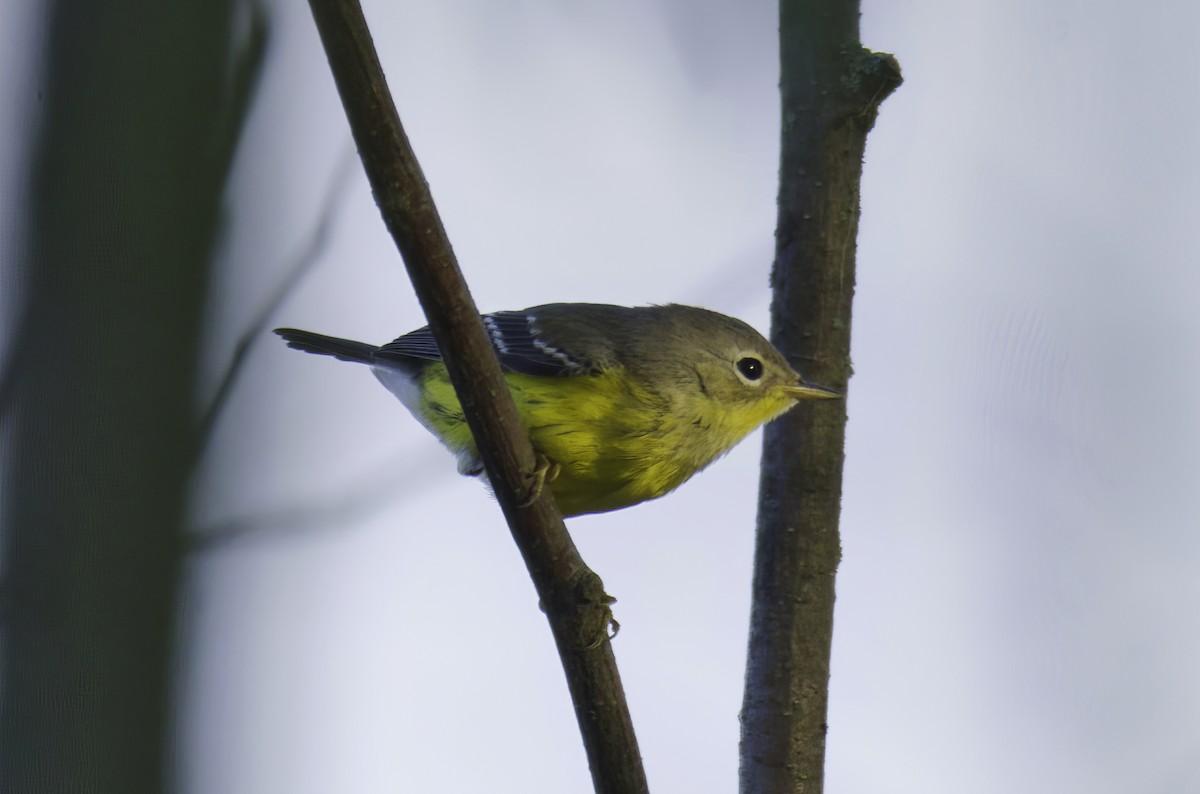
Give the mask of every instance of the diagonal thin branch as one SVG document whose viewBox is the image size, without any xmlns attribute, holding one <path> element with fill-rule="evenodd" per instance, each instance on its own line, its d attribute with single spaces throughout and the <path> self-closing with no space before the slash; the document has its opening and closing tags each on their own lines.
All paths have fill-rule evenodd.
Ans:
<svg viewBox="0 0 1200 794">
<path fill-rule="evenodd" d="M 272 539 L 291 541 L 301 537 L 343 529 L 349 524 L 362 521 L 417 490 L 430 490 L 431 483 L 438 475 L 437 470 L 401 451 L 377 468 L 360 476 L 334 493 L 311 498 L 307 502 L 283 509 L 236 517 L 227 520 L 190 528 L 185 538 L 187 552 L 191 554 L 205 554 L 223 549 L 235 543 Z M 397 488 L 396 483 L 404 483 L 405 487 Z"/>
<path fill-rule="evenodd" d="M 212 437 L 215 424 L 227 402 L 232 388 L 241 372 L 253 344 L 264 335 L 272 317 L 316 263 L 326 248 L 337 212 L 341 205 L 339 200 L 349 183 L 352 173 L 353 151 L 348 147 L 339 159 L 318 220 L 307 243 L 273 292 L 262 305 L 240 337 L 213 397 L 200 420 L 197 431 L 196 463 L 202 458 Z"/>
<path fill-rule="evenodd" d="M 611 616 L 601 580 L 584 563 L 565 528 L 560 512 L 548 490 L 528 505 L 523 504 L 535 463 L 534 451 L 520 420 L 422 173 L 393 104 L 361 8 L 356 0 L 310 0 L 310 6 L 359 151 L 385 222 L 400 251 L 471 428 L 496 495 L 537 590 L 558 646 L 597 792 L 632 793 L 649 791 L 607 631 Z"/>
</svg>

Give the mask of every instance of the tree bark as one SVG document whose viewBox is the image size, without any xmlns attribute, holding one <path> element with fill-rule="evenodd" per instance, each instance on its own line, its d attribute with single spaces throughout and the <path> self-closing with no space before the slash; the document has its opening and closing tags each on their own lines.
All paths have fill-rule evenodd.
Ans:
<svg viewBox="0 0 1200 794">
<path fill-rule="evenodd" d="M 772 272 L 772 340 L 809 380 L 844 391 L 851 373 L 850 333 L 861 171 L 866 138 L 882 101 L 901 83 L 898 64 L 892 56 L 869 52 L 859 43 L 858 3 L 851 0 L 782 0 L 780 7 L 782 141 L 775 261 Z M 822 792 L 835 574 L 840 557 L 839 522 L 846 413 L 844 400 L 804 403 L 765 429 L 747 675 L 742 717 L 740 786 L 744 793 Z"/>
<path fill-rule="evenodd" d="M 357 146 L 383 218 L 398 247 L 445 362 L 499 502 L 540 597 L 558 647 L 597 792 L 637 794 L 649 790 L 607 631 L 612 618 L 600 578 L 585 565 L 565 528 L 561 515 L 548 488 L 532 504 L 525 504 L 536 459 L 449 242 L 428 187 L 393 104 L 361 8 L 356 0 L 309 0 Z"/>
</svg>

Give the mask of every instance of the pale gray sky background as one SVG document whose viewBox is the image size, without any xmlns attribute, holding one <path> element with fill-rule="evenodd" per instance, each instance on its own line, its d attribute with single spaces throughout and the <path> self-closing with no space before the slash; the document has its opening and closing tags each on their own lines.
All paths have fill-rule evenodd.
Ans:
<svg viewBox="0 0 1200 794">
<path fill-rule="evenodd" d="M 843 522 L 829 727 L 827 790 L 838 794 L 1179 793 L 1200 790 L 1200 375 L 1200 159 L 1194 48 L 1200 8 L 1185 2 L 880 0 L 863 3 L 863 42 L 899 57 L 907 82 L 885 104 L 866 151 Z M 179 772 L 189 793 L 570 792 L 591 790 L 585 759 L 547 623 L 495 504 L 362 368 L 289 351 L 271 336 L 257 345 L 194 492 L 198 528 L 251 528 L 195 557 L 187 604 Z M 487 311 L 561 300 L 696 303 L 739 316 L 766 331 L 778 148 L 776 6 L 769 2 L 509 2 L 367 2 L 366 9 L 392 88 L 478 304 Z M 738 722 L 747 632 L 759 439 L 756 435 L 673 495 L 629 510 L 570 521 L 576 543 L 619 601 L 617 652 L 653 791 L 726 792 L 736 789 Z M 267 69 L 239 160 L 207 377 L 212 385 L 238 336 L 304 244 L 350 138 L 306 4 L 276 3 Z M 355 161 L 328 250 L 273 322 L 382 343 L 425 322 Z M 5 181 L 20 170 L 6 152 Z"/>
</svg>

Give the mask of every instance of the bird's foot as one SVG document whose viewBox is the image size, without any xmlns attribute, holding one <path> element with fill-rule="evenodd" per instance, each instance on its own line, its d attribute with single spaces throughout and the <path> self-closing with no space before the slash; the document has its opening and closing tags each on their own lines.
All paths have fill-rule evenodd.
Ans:
<svg viewBox="0 0 1200 794">
<path fill-rule="evenodd" d="M 561 470 L 560 465 L 539 452 L 536 456 L 536 469 L 529 475 L 532 480 L 528 494 L 524 500 L 519 504 L 519 508 L 526 508 L 532 505 L 540 496 L 547 482 L 553 482 L 558 476 Z"/>
</svg>

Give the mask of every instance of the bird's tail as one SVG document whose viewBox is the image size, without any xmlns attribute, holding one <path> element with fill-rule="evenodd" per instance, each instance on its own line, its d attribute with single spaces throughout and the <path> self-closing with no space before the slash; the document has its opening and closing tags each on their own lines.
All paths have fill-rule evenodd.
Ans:
<svg viewBox="0 0 1200 794">
<path fill-rule="evenodd" d="M 361 342 L 328 336 L 298 329 L 278 328 L 273 331 L 285 340 L 288 347 L 310 353 L 332 356 L 340 360 L 373 365 L 377 363 L 375 359 L 376 346 Z"/>
</svg>

